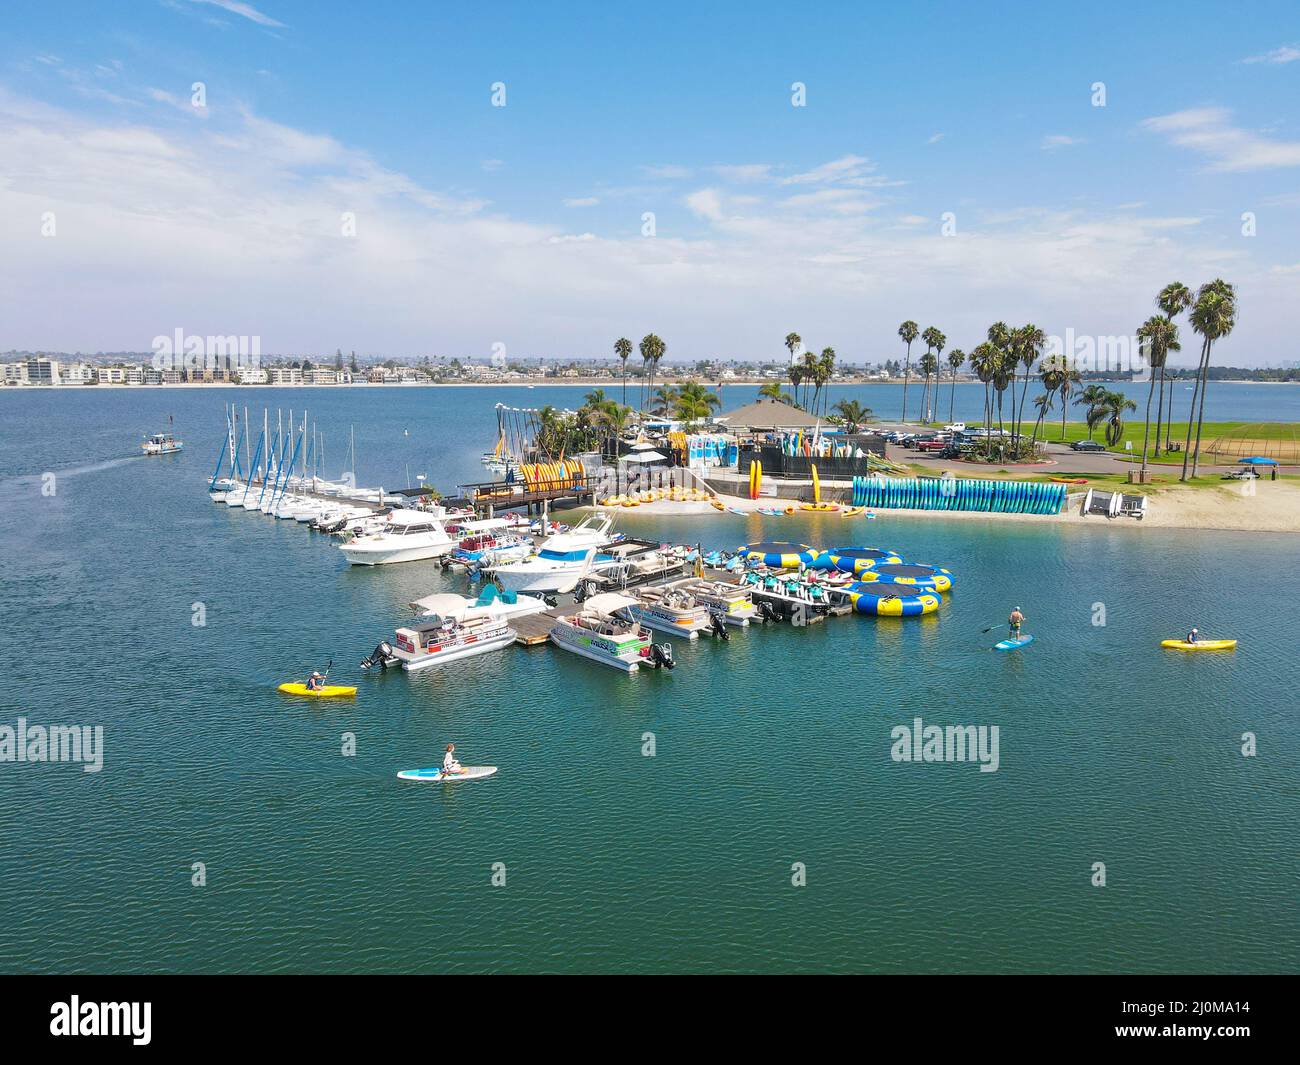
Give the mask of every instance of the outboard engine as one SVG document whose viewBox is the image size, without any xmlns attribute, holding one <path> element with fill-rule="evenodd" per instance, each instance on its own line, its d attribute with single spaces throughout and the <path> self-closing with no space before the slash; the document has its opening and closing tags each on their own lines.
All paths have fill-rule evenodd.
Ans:
<svg viewBox="0 0 1300 1065">
<path fill-rule="evenodd" d="M 725 641 L 729 641 L 729 636 L 724 618 L 720 613 L 710 612 L 710 623 L 715 636 Z"/>
<path fill-rule="evenodd" d="M 671 646 L 665 642 L 660 644 L 651 644 L 649 651 L 649 659 L 656 669 L 663 668 L 670 670 L 674 669 L 675 665 Z"/>
<path fill-rule="evenodd" d="M 780 614 L 772 604 L 766 600 L 761 600 L 756 604 L 759 617 L 764 624 L 771 622 L 780 622 Z"/>
<path fill-rule="evenodd" d="M 558 606 L 558 599 L 553 595 L 543 593 L 538 596 L 546 603 L 548 607 L 554 608 Z"/>
<path fill-rule="evenodd" d="M 578 583 L 573 592 L 573 598 L 576 603 L 581 603 L 588 599 L 593 593 L 593 587 L 590 581 L 584 581 Z"/>
<path fill-rule="evenodd" d="M 368 656 L 362 659 L 360 664 L 363 669 L 370 669 L 377 665 L 384 670 L 394 660 L 392 647 L 387 641 L 381 641 Z"/>
</svg>

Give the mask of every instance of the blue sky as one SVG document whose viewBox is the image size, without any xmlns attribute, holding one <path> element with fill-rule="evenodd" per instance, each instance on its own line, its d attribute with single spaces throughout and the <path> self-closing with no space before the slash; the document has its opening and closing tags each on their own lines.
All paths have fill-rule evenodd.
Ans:
<svg viewBox="0 0 1300 1065">
<path fill-rule="evenodd" d="M 1163 283 L 1225 277 L 1241 286 L 1240 326 L 1219 357 L 1243 364 L 1299 359 L 1292 325 L 1300 280 L 1300 11 L 1294 4 L 1210 5 L 922 5 L 653 4 L 368 4 L 154 0 L 109 4 L 53 2 L 6 6 L 0 16 L 0 224 L 9 239 L 0 279 L 14 298 L 0 347 L 144 351 L 157 333 L 259 334 L 266 352 L 329 351 L 486 356 L 499 341 L 514 355 L 605 355 L 616 336 L 660 332 L 673 358 L 772 356 L 791 329 L 853 361 L 894 357 L 899 319 L 937 325 L 967 351 L 996 318 L 1093 335 L 1132 333 Z M 205 83 L 206 107 L 191 106 L 192 83 Z M 791 106 L 792 83 L 806 85 L 806 107 Z M 492 83 L 505 83 L 506 107 L 492 107 Z M 1093 83 L 1105 83 L 1105 107 L 1093 106 Z M 1255 236 L 1242 235 L 1244 211 L 1255 215 Z"/>
</svg>

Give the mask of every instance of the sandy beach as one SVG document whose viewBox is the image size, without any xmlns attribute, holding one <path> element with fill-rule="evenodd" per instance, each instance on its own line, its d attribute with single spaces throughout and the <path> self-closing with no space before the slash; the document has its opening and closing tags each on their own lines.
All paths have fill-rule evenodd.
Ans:
<svg viewBox="0 0 1300 1065">
<path fill-rule="evenodd" d="M 1059 514 L 1050 516 L 995 512 L 883 509 L 875 511 L 879 518 L 896 517 L 920 520 L 1006 522 L 1055 525 L 1068 524 L 1097 529 L 1130 528 L 1136 530 L 1158 528 L 1300 533 L 1300 485 L 1289 481 L 1263 481 L 1256 484 L 1254 494 L 1246 494 L 1242 484 L 1226 484 L 1221 487 L 1194 487 L 1172 486 L 1148 491 L 1148 514 L 1140 520 L 1125 517 L 1110 519 L 1096 515 L 1084 516 L 1081 512 L 1083 492 L 1071 493 L 1067 507 Z M 721 513 L 708 502 L 675 502 L 666 500 L 631 508 L 597 508 L 638 515 L 717 515 Z M 756 500 L 730 495 L 717 496 L 727 506 L 750 515 L 762 507 L 787 505 L 790 501 L 767 498 Z M 782 522 L 786 516 L 772 515 L 772 522 Z M 845 520 L 846 528 L 861 519 L 849 518 Z"/>
</svg>

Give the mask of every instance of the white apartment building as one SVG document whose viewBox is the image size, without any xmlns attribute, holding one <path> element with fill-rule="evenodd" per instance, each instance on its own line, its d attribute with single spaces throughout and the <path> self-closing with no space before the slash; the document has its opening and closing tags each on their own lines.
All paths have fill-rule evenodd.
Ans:
<svg viewBox="0 0 1300 1065">
<path fill-rule="evenodd" d="M 271 385 L 300 385 L 304 383 L 303 371 L 299 368 L 287 368 L 275 367 L 269 369 L 269 379 Z"/>
<path fill-rule="evenodd" d="M 25 368 L 27 383 L 32 385 L 55 386 L 60 383 L 60 365 L 57 361 L 44 358 L 31 358 L 26 361 Z"/>
</svg>

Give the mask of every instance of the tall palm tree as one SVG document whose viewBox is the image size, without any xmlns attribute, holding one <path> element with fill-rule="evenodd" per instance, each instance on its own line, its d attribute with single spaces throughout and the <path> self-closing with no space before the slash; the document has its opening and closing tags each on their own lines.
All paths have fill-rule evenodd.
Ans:
<svg viewBox="0 0 1300 1065">
<path fill-rule="evenodd" d="M 627 362 L 633 350 L 631 341 L 626 338 L 619 338 L 614 345 L 614 352 L 621 362 L 622 372 L 622 403 L 626 405 L 626 384 Z"/>
<path fill-rule="evenodd" d="M 953 424 L 955 401 L 955 388 L 958 372 L 966 360 L 966 353 L 960 349 L 954 349 L 948 354 L 947 361 L 951 369 L 952 379 L 950 393 L 950 413 L 948 422 Z"/>
<path fill-rule="evenodd" d="M 1188 287 L 1180 282 L 1174 282 L 1165 286 L 1156 297 L 1156 305 L 1171 322 L 1191 305 L 1193 298 Z M 1160 368 L 1160 400 L 1157 406 L 1156 454 L 1161 450 L 1160 435 L 1161 410 L 1163 406 L 1166 372 L 1163 363 Z M 1170 447 L 1168 419 L 1165 419 L 1165 451 Z M 1173 389 L 1171 384 L 1170 389 L 1170 414 L 1172 411 Z M 1177 347 L 1169 350 L 1179 350 Z"/>
<path fill-rule="evenodd" d="M 908 384 L 910 373 L 910 346 L 917 338 L 919 334 L 919 328 L 914 321 L 909 320 L 902 323 L 898 329 L 898 335 L 904 342 L 906 346 L 906 359 L 904 371 L 904 384 L 902 410 L 902 422 L 906 423 L 907 398 Z"/>
<path fill-rule="evenodd" d="M 819 395 L 824 387 L 826 389 L 826 395 L 823 401 L 823 413 L 825 413 L 825 404 L 829 402 L 829 391 L 828 386 L 833 375 L 836 358 L 836 354 L 833 348 L 827 347 L 822 350 L 818 361 L 817 370 L 817 387 Z"/>
<path fill-rule="evenodd" d="M 932 376 L 937 374 L 939 364 L 937 356 L 931 351 L 927 350 L 918 361 L 918 366 L 923 376 L 923 392 L 921 410 L 921 420 L 923 424 L 928 423 L 931 419 L 932 410 L 930 403 L 930 380 Z"/>
<path fill-rule="evenodd" d="M 1157 376 L 1162 374 L 1169 352 L 1180 350 L 1177 327 L 1169 316 L 1157 315 L 1151 317 L 1138 329 L 1137 336 L 1146 356 L 1150 376 L 1148 397 L 1146 404 L 1141 471 L 1145 478 L 1147 468 L 1151 405 Z M 1159 408 L 1157 408 L 1157 453 L 1159 449 Z"/>
<path fill-rule="evenodd" d="M 991 388 L 1001 360 L 1001 354 L 993 343 L 985 341 L 978 345 L 972 352 L 970 358 L 972 369 L 984 387 L 983 420 L 982 424 L 986 431 L 990 428 L 993 402 Z M 989 438 L 986 432 L 985 439 L 985 452 L 989 453 Z"/>
<path fill-rule="evenodd" d="M 1058 391 L 1060 392 L 1062 408 L 1061 431 L 1061 438 L 1064 442 L 1066 431 L 1066 416 L 1069 404 L 1069 397 L 1074 385 L 1081 384 L 1082 379 L 1079 371 L 1074 367 L 1069 365 L 1063 355 L 1059 372 L 1059 378 Z"/>
<path fill-rule="evenodd" d="M 1199 397 L 1194 390 L 1193 402 L 1196 424 L 1196 432 L 1194 450 L 1191 456 L 1191 477 L 1198 475 L 1199 453 L 1210 360 L 1213 343 L 1231 334 L 1236 322 L 1236 294 L 1234 286 L 1221 279 L 1216 279 L 1199 288 L 1196 301 L 1190 312 L 1189 319 L 1194 331 L 1202 337 L 1202 351 L 1197 386 Z M 1185 449 L 1182 480 L 1187 480 L 1188 456 Z M 1189 414 L 1188 439 L 1190 444 L 1191 418 Z"/>
<path fill-rule="evenodd" d="M 1031 441 L 1031 453 L 1036 447 L 1038 434 L 1047 413 L 1053 406 L 1054 390 L 1044 392 L 1037 396 L 1033 402 L 1038 411 Z"/>
<path fill-rule="evenodd" d="M 644 336 L 639 345 L 639 352 L 643 360 L 643 368 L 648 368 L 649 376 L 644 385 L 642 407 L 644 411 L 645 399 L 653 386 L 653 377 L 655 368 L 666 351 L 666 346 L 663 340 L 653 333 Z"/>
<path fill-rule="evenodd" d="M 1020 365 L 1024 367 L 1024 378 L 1018 411 L 1015 418 L 1015 447 L 1019 447 L 1024 408 L 1030 377 L 1034 366 L 1041 356 L 1047 338 L 1040 328 L 1031 323 L 1016 329 L 1013 337 L 1015 353 Z"/>
<path fill-rule="evenodd" d="M 784 343 L 789 352 L 791 365 L 793 365 L 796 351 L 802 344 L 802 339 L 798 333 L 792 332 L 785 337 Z"/>
<path fill-rule="evenodd" d="M 931 374 L 937 374 L 938 363 L 937 359 L 946 344 L 946 336 L 934 326 L 926 328 L 920 336 L 925 343 L 928 357 L 926 363 L 930 368 L 925 374 L 925 384 L 923 389 L 922 412 L 922 422 L 928 422 L 932 413 L 932 406 L 929 385 L 929 378 Z"/>
<path fill-rule="evenodd" d="M 816 380 L 818 359 L 816 354 L 811 350 L 805 349 L 801 358 L 802 379 L 804 383 L 803 405 L 806 409 L 808 405 L 807 391 L 809 387 L 815 384 Z"/>
<path fill-rule="evenodd" d="M 872 411 L 855 400 L 841 400 L 835 404 L 834 410 L 838 413 L 844 421 L 847 433 L 856 433 L 862 424 L 873 416 Z"/>
<path fill-rule="evenodd" d="M 792 363 L 788 371 L 788 376 L 792 386 L 792 405 L 798 407 L 799 387 L 804 377 L 804 371 L 800 363 Z"/>
</svg>

